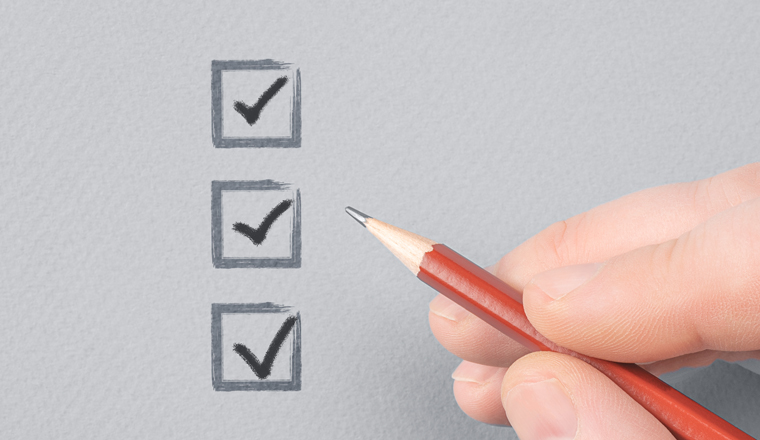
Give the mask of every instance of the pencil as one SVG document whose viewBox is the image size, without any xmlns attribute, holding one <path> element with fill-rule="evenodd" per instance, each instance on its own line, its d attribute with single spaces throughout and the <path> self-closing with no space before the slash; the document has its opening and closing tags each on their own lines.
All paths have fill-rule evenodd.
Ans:
<svg viewBox="0 0 760 440">
<path fill-rule="evenodd" d="M 348 206 L 345 211 L 367 229 L 421 280 L 501 332 L 534 351 L 551 351 L 572 356 L 591 365 L 604 374 L 662 423 L 678 440 L 752 440 L 750 436 L 708 410 L 637 365 L 612 362 L 587 356 L 557 345 L 539 333 L 527 319 L 521 301 L 521 294 L 490 273 L 444 245 L 370 217 Z"/>
</svg>

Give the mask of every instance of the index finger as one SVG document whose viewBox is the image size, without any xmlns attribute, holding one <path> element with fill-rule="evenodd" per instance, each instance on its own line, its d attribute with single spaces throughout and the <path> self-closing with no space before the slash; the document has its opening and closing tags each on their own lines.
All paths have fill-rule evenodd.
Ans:
<svg viewBox="0 0 760 440">
<path fill-rule="evenodd" d="M 612 201 L 564 221 L 553 224 L 505 255 L 494 268 L 495 274 L 520 292 L 536 274 L 562 266 L 604 261 L 614 256 L 641 247 L 673 239 L 718 213 L 731 207 L 760 196 L 760 163 L 753 163 L 701 181 L 672 184 L 643 190 Z M 520 345 L 496 331 L 487 324 L 454 303 L 443 298 L 431 302 L 430 325 L 433 333 L 443 346 L 462 359 L 483 364 L 504 367 L 508 366 L 525 351 Z"/>
<path fill-rule="evenodd" d="M 557 267 L 603 261 L 634 249 L 676 238 L 720 212 L 749 200 L 760 197 L 760 163 L 753 163 L 703 180 L 665 185 L 636 192 L 604 204 L 566 220 L 554 223 L 507 254 L 498 263 L 495 270 L 496 275 L 519 291 L 537 274 Z"/>
</svg>

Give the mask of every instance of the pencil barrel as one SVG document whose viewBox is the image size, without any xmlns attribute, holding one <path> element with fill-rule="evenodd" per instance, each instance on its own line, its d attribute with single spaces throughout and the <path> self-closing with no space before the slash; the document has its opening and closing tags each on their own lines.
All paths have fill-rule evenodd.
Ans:
<svg viewBox="0 0 760 440">
<path fill-rule="evenodd" d="M 604 374 L 667 427 L 676 438 L 680 440 L 752 440 L 753 438 L 653 375 L 636 364 L 622 364 L 594 358 L 586 356 L 573 352 L 576 357 L 588 363 Z"/>
<path fill-rule="evenodd" d="M 678 440 L 753 440 L 750 436 L 708 410 L 637 365 L 616 363 L 583 355 L 555 344 L 539 333 L 527 319 L 521 301 L 521 294 L 499 279 L 444 245 L 435 244 L 432 251 L 426 253 L 420 264 L 418 278 L 500 331 L 533 351 L 551 351 L 569 355 L 584 361 L 598 369 L 668 428 Z"/>
</svg>

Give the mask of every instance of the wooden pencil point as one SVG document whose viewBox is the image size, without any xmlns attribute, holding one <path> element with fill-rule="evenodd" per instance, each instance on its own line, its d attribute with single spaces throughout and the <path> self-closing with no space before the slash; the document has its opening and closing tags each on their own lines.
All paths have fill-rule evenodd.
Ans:
<svg viewBox="0 0 760 440">
<path fill-rule="evenodd" d="M 382 243 L 416 276 L 420 270 L 420 266 L 425 254 L 433 250 L 434 241 L 394 226 L 388 224 L 373 218 L 368 217 L 363 225 Z"/>
</svg>

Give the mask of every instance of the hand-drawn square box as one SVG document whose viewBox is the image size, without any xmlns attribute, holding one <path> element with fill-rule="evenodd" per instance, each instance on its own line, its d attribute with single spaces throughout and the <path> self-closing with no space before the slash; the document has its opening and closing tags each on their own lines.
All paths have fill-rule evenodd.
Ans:
<svg viewBox="0 0 760 440">
<path fill-rule="evenodd" d="M 267 59 L 250 61 L 212 61 L 212 135 L 213 143 L 216 148 L 299 148 L 301 144 L 301 97 L 300 70 L 295 68 L 290 64 Z M 241 105 L 256 113 L 257 119 L 252 124 L 239 110 Z M 280 82 L 283 78 L 287 81 L 283 86 Z"/>
<path fill-rule="evenodd" d="M 300 313 L 294 312 L 291 308 L 271 303 L 245 304 L 236 304 L 212 304 L 212 322 L 211 326 L 212 346 L 212 386 L 217 391 L 245 391 L 258 390 L 297 391 L 301 389 L 301 324 Z M 262 380 L 256 376 L 241 355 L 235 351 L 235 345 L 242 344 L 263 361 L 271 340 L 288 320 L 294 321 L 273 362 L 270 376 Z M 283 352 L 289 352 L 289 357 Z"/>
<path fill-rule="evenodd" d="M 300 190 L 291 191 L 290 185 L 270 180 L 260 181 L 212 181 L 212 261 L 215 268 L 299 268 L 301 264 L 301 209 Z M 255 245 L 250 238 L 235 229 L 236 225 L 243 223 L 253 228 L 262 229 L 273 208 L 280 206 L 288 199 L 292 202 L 277 219 L 271 222 L 266 232 L 266 237 L 260 245 Z"/>
</svg>

